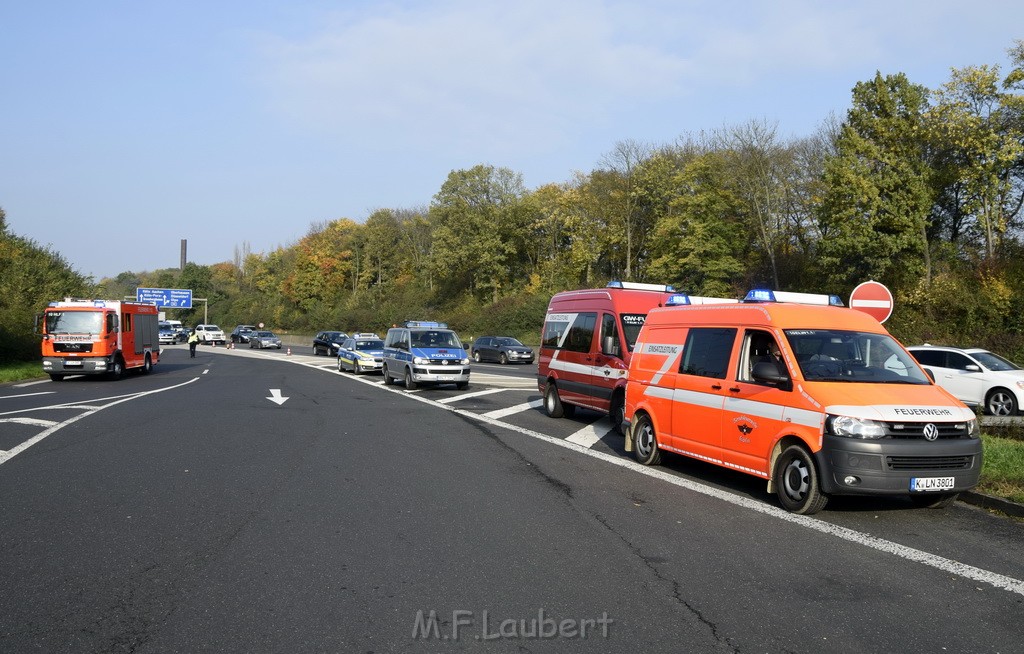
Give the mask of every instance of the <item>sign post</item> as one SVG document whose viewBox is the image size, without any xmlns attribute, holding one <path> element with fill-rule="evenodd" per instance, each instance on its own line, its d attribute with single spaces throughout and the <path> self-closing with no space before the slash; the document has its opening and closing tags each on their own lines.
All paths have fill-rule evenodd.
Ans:
<svg viewBox="0 0 1024 654">
<path fill-rule="evenodd" d="M 882 324 L 891 316 L 894 306 L 893 295 L 885 285 L 874 281 L 868 281 L 860 284 L 851 292 L 849 307 L 869 314 Z"/>
</svg>

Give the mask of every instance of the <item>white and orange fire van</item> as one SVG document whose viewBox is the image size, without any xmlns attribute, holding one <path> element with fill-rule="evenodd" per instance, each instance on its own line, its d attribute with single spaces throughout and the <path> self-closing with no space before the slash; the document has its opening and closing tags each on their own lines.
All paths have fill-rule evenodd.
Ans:
<svg viewBox="0 0 1024 654">
<path fill-rule="evenodd" d="M 543 397 L 546 413 L 554 419 L 572 415 L 577 406 L 608 414 L 614 426 L 618 427 L 622 421 L 626 383 L 631 355 L 637 337 L 650 309 L 674 303 L 685 304 L 739 302 L 734 299 L 708 298 L 676 293 L 671 286 L 613 281 L 606 288 L 560 292 L 553 296 L 549 303 L 542 332 L 537 374 L 538 388 Z"/>
<path fill-rule="evenodd" d="M 983 460 L 976 417 L 971 410 L 933 383 L 908 352 L 872 316 L 843 306 L 838 297 L 753 290 L 742 303 L 728 306 L 683 306 L 650 310 L 631 359 L 625 406 L 626 446 L 642 464 L 659 464 L 662 449 L 767 479 L 769 492 L 776 492 L 784 509 L 807 515 L 822 510 L 831 494 L 908 496 L 920 506 L 943 507 L 977 484 Z"/>
</svg>

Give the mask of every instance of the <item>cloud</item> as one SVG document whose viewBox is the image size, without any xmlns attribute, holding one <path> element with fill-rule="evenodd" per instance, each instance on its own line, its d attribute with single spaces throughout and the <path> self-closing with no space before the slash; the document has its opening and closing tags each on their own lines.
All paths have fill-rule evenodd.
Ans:
<svg viewBox="0 0 1024 654">
<path fill-rule="evenodd" d="M 616 29 L 614 10 L 587 2 L 541 3 L 456 2 L 433 3 L 430 7 L 335 13 L 322 29 L 304 39 L 264 36 L 261 49 L 269 70 L 266 80 L 279 111 L 312 129 L 328 132 L 361 144 L 395 142 L 421 146 L 512 151 L 544 142 L 553 148 L 579 130 L 580 122 L 606 121 L 621 105 L 642 96 L 647 102 L 672 95 L 690 64 L 672 53 L 635 40 L 623 40 Z"/>
</svg>

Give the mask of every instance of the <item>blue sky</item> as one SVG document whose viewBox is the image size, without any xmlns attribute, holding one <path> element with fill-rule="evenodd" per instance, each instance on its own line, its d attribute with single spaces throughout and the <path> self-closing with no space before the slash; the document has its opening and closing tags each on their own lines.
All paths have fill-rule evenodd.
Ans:
<svg viewBox="0 0 1024 654">
<path fill-rule="evenodd" d="M 912 82 L 935 88 L 949 80 L 949 69 L 977 65 L 1009 66 L 1005 51 L 1024 36 L 1024 4 L 1018 0 L 956 1 L 775 2 L 474 0 L 399 1 L 249 0 L 154 2 L 56 0 L 52 2 L 3 2 L 0 11 L 0 201 L 11 231 L 60 252 L 78 272 L 97 278 L 178 266 L 181 239 L 187 239 L 189 260 L 203 265 L 231 260 L 244 245 L 257 254 L 293 244 L 318 223 L 345 217 L 361 222 L 376 209 L 426 207 L 451 171 L 485 163 L 521 172 L 528 188 L 569 181 L 576 172 L 591 172 L 619 140 L 668 145 L 684 135 L 757 121 L 776 123 L 781 138 L 810 136 L 830 114 L 845 115 L 853 85 L 881 73 L 906 73 Z"/>
</svg>

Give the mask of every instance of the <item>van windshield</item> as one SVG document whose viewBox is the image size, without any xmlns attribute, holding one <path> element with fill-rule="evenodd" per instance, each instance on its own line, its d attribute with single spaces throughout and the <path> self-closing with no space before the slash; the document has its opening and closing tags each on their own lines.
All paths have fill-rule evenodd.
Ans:
<svg viewBox="0 0 1024 654">
<path fill-rule="evenodd" d="M 888 334 L 869 333 L 840 330 L 785 330 L 786 336 L 805 380 L 843 382 L 929 384 L 930 380 L 909 354 Z"/>
<path fill-rule="evenodd" d="M 632 352 L 640 331 L 643 326 L 646 319 L 646 314 L 628 313 L 623 313 L 620 317 L 628 351 Z"/>
<path fill-rule="evenodd" d="M 455 332 L 446 330 L 430 330 L 421 332 L 415 331 L 412 332 L 412 346 L 420 348 L 461 348 L 462 345 Z"/>
</svg>

